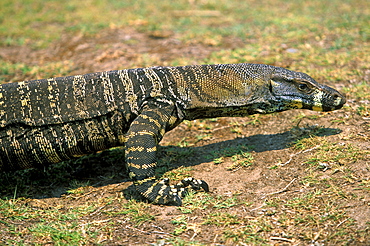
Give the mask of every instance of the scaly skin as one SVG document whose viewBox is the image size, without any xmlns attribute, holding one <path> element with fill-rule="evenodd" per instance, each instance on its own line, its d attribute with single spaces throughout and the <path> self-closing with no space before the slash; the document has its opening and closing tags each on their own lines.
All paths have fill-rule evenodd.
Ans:
<svg viewBox="0 0 370 246">
<path fill-rule="evenodd" d="M 0 169 L 9 170 L 39 167 L 77 157 L 115 146 L 125 146 L 126 164 L 138 192 L 153 203 L 162 204 L 181 205 L 181 199 L 189 189 L 208 191 L 208 185 L 204 181 L 191 178 L 186 179 L 172 187 L 167 179 L 159 181 L 155 178 L 156 158 L 157 147 L 166 132 L 172 129 L 184 120 L 203 118 L 230 116 L 245 116 L 253 114 L 264 114 L 294 109 L 307 109 L 319 111 L 329 111 L 341 108 L 345 102 L 345 98 L 338 91 L 320 84 L 304 73 L 295 72 L 282 68 L 257 64 L 226 64 L 222 65 L 199 65 L 179 67 L 155 67 L 113 71 L 75 76 L 19 82 L 0 85 Z"/>
</svg>

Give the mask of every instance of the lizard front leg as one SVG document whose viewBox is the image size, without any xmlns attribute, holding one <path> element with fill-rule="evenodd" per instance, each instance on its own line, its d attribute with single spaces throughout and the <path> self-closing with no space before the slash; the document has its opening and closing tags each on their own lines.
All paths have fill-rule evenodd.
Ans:
<svg viewBox="0 0 370 246">
<path fill-rule="evenodd" d="M 162 104 L 155 103 L 146 105 L 139 115 L 132 123 L 126 135 L 125 150 L 125 155 L 130 177 L 133 179 L 136 190 L 151 202 L 157 204 L 182 205 L 181 199 L 186 193 L 188 189 L 198 190 L 203 188 L 206 191 L 208 191 L 208 186 L 204 181 L 191 178 L 185 179 L 176 185 L 169 185 L 169 179 L 164 179 L 158 182 L 155 177 L 155 169 L 157 164 L 156 160 L 157 156 L 157 147 L 165 132 L 176 126 L 182 120 L 177 117 L 175 106 L 168 104 L 160 103 Z"/>
</svg>

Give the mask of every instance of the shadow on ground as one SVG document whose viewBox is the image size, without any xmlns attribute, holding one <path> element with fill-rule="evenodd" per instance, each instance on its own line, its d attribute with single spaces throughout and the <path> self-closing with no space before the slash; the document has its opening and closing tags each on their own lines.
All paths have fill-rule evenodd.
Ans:
<svg viewBox="0 0 370 246">
<path fill-rule="evenodd" d="M 38 169 L 34 169 L 22 170 L 9 173 L 0 173 L 1 187 L 0 194 L 2 199 L 18 197 L 36 198 L 34 199 L 58 197 L 66 193 L 70 190 L 85 186 L 101 187 L 111 184 L 130 181 L 124 163 L 123 147 L 119 147 L 89 155 L 73 160 L 63 162 L 46 167 L 42 170 Z M 197 147 L 161 146 L 158 155 L 158 167 L 156 172 L 159 177 L 164 173 L 182 166 L 186 167 L 195 166 L 207 162 L 211 162 L 218 158 L 235 155 L 242 151 L 247 152 L 261 152 L 285 149 L 298 139 L 307 138 L 311 136 L 329 136 L 338 134 L 342 131 L 334 128 L 319 128 L 315 129 L 301 128 L 293 128 L 293 129 L 282 133 L 272 134 L 258 134 L 247 137 L 234 139 L 205 145 Z M 129 186 L 125 192 L 129 198 L 139 198 L 134 195 L 133 187 Z"/>
</svg>

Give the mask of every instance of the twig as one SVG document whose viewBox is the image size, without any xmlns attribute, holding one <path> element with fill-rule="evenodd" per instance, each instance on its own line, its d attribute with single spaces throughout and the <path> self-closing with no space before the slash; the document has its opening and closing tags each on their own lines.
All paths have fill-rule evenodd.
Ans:
<svg viewBox="0 0 370 246">
<path fill-rule="evenodd" d="M 214 238 L 213 242 L 216 243 L 217 239 L 219 235 L 220 234 L 216 234 L 215 238 Z"/>
<path fill-rule="evenodd" d="M 224 126 L 220 127 L 212 129 L 212 132 L 220 130 L 227 128 L 230 128 L 232 126 Z"/>
<path fill-rule="evenodd" d="M 160 234 L 173 236 L 169 233 L 157 231 L 152 231 L 151 233 L 156 234 Z"/>
<path fill-rule="evenodd" d="M 314 241 L 316 241 L 320 236 L 323 230 L 322 228 L 315 236 L 313 240 Z"/>
<path fill-rule="evenodd" d="M 90 216 L 97 214 L 99 211 L 105 207 L 107 206 L 105 205 L 100 207 L 90 214 Z"/>
<path fill-rule="evenodd" d="M 316 146 L 310 149 L 300 151 L 296 153 L 290 155 L 290 158 L 287 162 L 283 163 L 279 163 L 276 165 L 280 166 L 284 166 L 288 164 L 292 161 L 294 157 L 300 154 L 308 152 L 318 148 L 319 147 L 321 146 L 319 145 Z"/>
<path fill-rule="evenodd" d="M 138 231 L 144 234 L 146 234 L 150 235 L 151 233 L 152 232 L 145 231 L 135 228 L 131 227 L 127 225 L 126 224 L 126 228 Z"/>
<path fill-rule="evenodd" d="M 152 227 L 160 229 L 162 232 L 163 230 L 164 229 L 156 225 L 152 225 Z"/>
<path fill-rule="evenodd" d="M 277 240 L 289 242 L 293 242 L 294 241 L 286 238 L 278 237 L 270 237 L 271 240 Z"/>
<path fill-rule="evenodd" d="M 195 237 L 197 234 L 195 231 L 193 235 L 190 239 L 191 242 Z"/>
<path fill-rule="evenodd" d="M 349 218 L 346 219 L 341 222 L 336 226 L 337 228 L 347 221 Z"/>
<path fill-rule="evenodd" d="M 260 206 L 250 210 L 250 212 L 256 210 L 257 210 L 265 206 L 267 204 L 265 203 L 264 203 Z"/>
<path fill-rule="evenodd" d="M 105 219 L 107 220 L 94 221 L 82 224 L 79 225 L 82 227 L 83 227 L 87 225 L 94 224 L 98 224 L 110 221 L 112 219 Z"/>
<path fill-rule="evenodd" d="M 285 192 L 288 188 L 297 178 L 295 178 L 291 181 L 290 181 L 288 185 L 281 190 L 267 194 L 265 195 L 267 196 L 281 193 Z"/>
</svg>

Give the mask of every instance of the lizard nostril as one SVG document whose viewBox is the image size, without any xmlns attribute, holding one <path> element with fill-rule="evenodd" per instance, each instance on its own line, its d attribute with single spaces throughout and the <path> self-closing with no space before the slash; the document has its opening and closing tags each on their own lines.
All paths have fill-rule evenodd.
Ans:
<svg viewBox="0 0 370 246">
<path fill-rule="evenodd" d="M 332 98 L 333 98 L 333 100 L 337 105 L 338 103 L 338 106 L 342 107 L 342 104 L 343 106 L 346 102 L 346 101 L 345 97 L 340 94 L 336 94 L 338 93 L 334 94 Z"/>
</svg>

